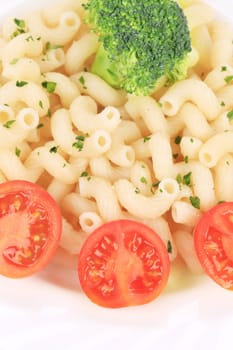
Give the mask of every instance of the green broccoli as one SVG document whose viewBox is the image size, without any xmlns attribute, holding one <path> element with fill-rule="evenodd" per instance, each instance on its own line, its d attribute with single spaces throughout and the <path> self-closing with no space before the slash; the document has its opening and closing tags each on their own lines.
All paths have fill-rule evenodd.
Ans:
<svg viewBox="0 0 233 350">
<path fill-rule="evenodd" d="M 191 44 L 190 35 L 186 18 L 182 10 L 175 0 L 87 0 L 83 6 L 86 11 L 86 21 L 90 26 L 93 31 L 97 33 L 99 37 L 100 45 L 92 66 L 91 71 L 101 77 L 111 85 L 116 88 L 123 89 L 127 92 L 139 95 L 150 95 L 161 82 L 169 84 L 185 77 L 188 66 L 188 54 L 191 50 Z"/>
</svg>

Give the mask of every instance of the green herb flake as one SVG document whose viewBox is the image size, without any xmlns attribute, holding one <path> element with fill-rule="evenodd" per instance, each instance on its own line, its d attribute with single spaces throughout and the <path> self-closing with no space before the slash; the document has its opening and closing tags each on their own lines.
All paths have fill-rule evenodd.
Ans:
<svg viewBox="0 0 233 350">
<path fill-rule="evenodd" d="M 222 66 L 221 68 L 221 72 L 223 72 L 227 71 L 227 66 Z"/>
<path fill-rule="evenodd" d="M 17 146 L 15 149 L 15 153 L 17 157 L 20 157 L 21 151 Z"/>
<path fill-rule="evenodd" d="M 29 36 L 25 39 L 27 42 L 32 41 L 34 41 L 34 39 L 32 35 Z"/>
<path fill-rule="evenodd" d="M 49 152 L 52 153 L 57 153 L 58 147 L 60 146 L 54 146 L 50 148 Z"/>
<path fill-rule="evenodd" d="M 57 83 L 56 85 L 56 82 L 48 81 L 43 81 L 41 84 L 43 87 L 44 88 L 50 93 L 53 93 L 55 91 Z"/>
<path fill-rule="evenodd" d="M 176 180 L 180 186 L 182 184 L 185 185 L 190 186 L 191 184 L 191 178 L 192 172 L 189 172 L 183 176 L 181 174 L 177 174 L 176 179 Z"/>
<path fill-rule="evenodd" d="M 79 79 L 79 81 L 85 90 L 86 89 L 87 89 L 86 85 L 85 84 L 85 79 L 82 75 Z"/>
<path fill-rule="evenodd" d="M 15 58 L 11 60 L 10 63 L 11 65 L 15 65 L 19 60 L 18 58 Z"/>
<path fill-rule="evenodd" d="M 170 240 L 168 240 L 167 245 L 167 249 L 168 253 L 172 253 L 172 245 Z"/>
<path fill-rule="evenodd" d="M 144 137 L 143 141 L 144 143 L 148 142 L 151 138 L 152 137 L 147 136 L 145 137 Z"/>
<path fill-rule="evenodd" d="M 227 84 L 230 84 L 231 83 L 233 79 L 233 75 L 228 75 L 230 76 L 226 76 L 224 79 Z"/>
<path fill-rule="evenodd" d="M 49 108 L 47 113 L 49 118 L 53 115 L 52 114 L 50 108 Z"/>
<path fill-rule="evenodd" d="M 200 198 L 197 196 L 190 196 L 189 198 L 190 202 L 194 208 L 199 209 L 200 209 Z"/>
<path fill-rule="evenodd" d="M 80 177 L 88 177 L 88 172 L 85 171 L 81 173 Z"/>
<path fill-rule="evenodd" d="M 221 101 L 220 106 L 224 107 L 225 106 L 225 102 L 223 101 Z"/>
<path fill-rule="evenodd" d="M 184 157 L 184 162 L 187 164 L 189 161 L 189 157 L 187 156 Z"/>
<path fill-rule="evenodd" d="M 39 104 L 39 106 L 42 110 L 43 108 L 43 103 L 40 99 Z"/>
<path fill-rule="evenodd" d="M 85 85 L 85 79 L 82 75 L 79 79 L 79 82 L 83 85 Z"/>
<path fill-rule="evenodd" d="M 151 188 L 151 193 L 154 194 L 155 193 L 155 189 L 157 189 L 160 183 L 160 181 L 152 183 Z"/>
<path fill-rule="evenodd" d="M 18 27 L 22 29 L 26 27 L 25 22 L 23 19 L 14 18 L 14 22 L 17 26 Z"/>
<path fill-rule="evenodd" d="M 182 139 L 182 137 L 178 135 L 178 137 L 177 135 L 174 141 L 176 145 L 177 143 L 177 145 L 180 144 L 180 143 Z"/>
<path fill-rule="evenodd" d="M 17 80 L 16 82 L 16 86 L 18 87 L 22 87 L 28 84 L 29 83 L 25 81 L 21 81 Z"/>
<path fill-rule="evenodd" d="M 12 125 L 17 121 L 15 120 L 8 120 L 4 125 L 3 123 L 3 127 L 8 128 L 6 129 L 10 129 Z"/>
<path fill-rule="evenodd" d="M 233 120 L 233 110 L 230 111 L 226 114 L 228 115 L 226 115 L 229 121 Z"/>
<path fill-rule="evenodd" d="M 82 151 L 82 150 L 84 146 L 85 136 L 79 135 L 80 136 L 76 136 L 75 140 L 77 140 L 72 144 L 72 148 L 73 147 L 77 148 L 79 152 Z"/>
<path fill-rule="evenodd" d="M 145 177 L 141 177 L 140 180 L 141 183 L 146 184 L 147 184 L 147 179 Z"/>
<path fill-rule="evenodd" d="M 179 184 L 183 183 L 183 179 L 181 174 L 177 174 L 176 179 L 176 180 L 178 183 Z"/>
<path fill-rule="evenodd" d="M 138 194 L 140 193 L 140 190 L 137 186 L 135 189 L 135 193 Z"/>
<path fill-rule="evenodd" d="M 37 126 L 37 129 L 39 129 L 43 127 L 45 125 L 43 123 L 39 123 Z"/>
<path fill-rule="evenodd" d="M 182 180 L 184 185 L 190 186 L 191 184 L 191 178 L 192 172 L 190 172 L 184 175 Z"/>
<path fill-rule="evenodd" d="M 51 50 L 55 50 L 64 47 L 61 45 L 57 45 L 49 43 L 51 42 L 46 42 L 45 46 L 45 50 L 47 51 Z"/>
</svg>

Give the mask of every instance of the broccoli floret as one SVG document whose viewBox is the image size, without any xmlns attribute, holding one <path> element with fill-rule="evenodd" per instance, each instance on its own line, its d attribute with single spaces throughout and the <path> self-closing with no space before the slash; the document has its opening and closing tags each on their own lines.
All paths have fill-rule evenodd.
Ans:
<svg viewBox="0 0 233 350">
<path fill-rule="evenodd" d="M 124 89 L 129 93 L 148 95 L 152 93 L 161 81 L 165 82 L 169 84 L 177 80 L 184 78 L 187 72 L 188 64 L 188 54 L 191 50 L 191 44 L 190 35 L 186 18 L 182 10 L 175 0 L 88 0 L 83 6 L 86 11 L 86 22 L 90 25 L 91 29 L 97 33 L 99 37 L 100 45 L 92 66 L 91 71 L 101 77 L 111 85 L 116 88 Z"/>
</svg>

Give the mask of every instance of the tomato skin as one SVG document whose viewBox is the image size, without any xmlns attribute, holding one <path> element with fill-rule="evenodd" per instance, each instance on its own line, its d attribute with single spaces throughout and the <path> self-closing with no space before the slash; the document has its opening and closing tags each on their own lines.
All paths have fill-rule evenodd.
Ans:
<svg viewBox="0 0 233 350">
<path fill-rule="evenodd" d="M 233 290 L 233 202 L 224 202 L 217 205 L 205 213 L 203 215 L 194 229 L 194 244 L 197 255 L 202 266 L 207 275 L 213 279 L 218 284 L 222 287 L 229 290 Z"/>
<path fill-rule="evenodd" d="M 62 230 L 62 220 L 60 211 L 54 199 L 50 196 L 48 192 L 38 185 L 25 180 L 14 180 L 5 182 L 0 184 L 0 274 L 13 278 L 19 278 L 29 276 L 43 269 L 48 263 L 57 250 Z"/>
<path fill-rule="evenodd" d="M 95 230 L 87 239 L 84 243 L 81 249 L 78 261 L 78 275 L 81 287 L 89 299 L 98 305 L 110 308 L 117 308 L 129 306 L 145 304 L 156 298 L 163 290 L 167 282 L 170 270 L 170 261 L 166 246 L 158 235 L 150 228 L 138 222 L 131 220 L 116 220 L 104 224 Z"/>
</svg>

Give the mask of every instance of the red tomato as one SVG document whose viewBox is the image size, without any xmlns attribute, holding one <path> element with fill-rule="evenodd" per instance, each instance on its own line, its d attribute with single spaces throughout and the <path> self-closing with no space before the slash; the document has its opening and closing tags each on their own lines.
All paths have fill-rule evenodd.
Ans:
<svg viewBox="0 0 233 350">
<path fill-rule="evenodd" d="M 205 213 L 203 215 L 194 230 L 194 241 L 196 252 L 205 272 L 217 283 L 224 288 L 233 290 L 233 202 L 225 202 L 217 205 Z"/>
<path fill-rule="evenodd" d="M 58 207 L 56 203 L 48 193 L 41 187 L 31 182 L 19 180 L 15 180 L 0 184 L 0 274 L 14 278 L 28 276 L 42 269 L 49 261 L 54 254 L 57 248 L 61 233 L 61 215 Z"/>
<path fill-rule="evenodd" d="M 81 250 L 78 263 L 78 273 L 81 286 L 86 295 L 95 303 L 99 305 L 111 308 L 115 308 L 148 303 L 157 297 L 163 290 L 167 282 L 170 269 L 170 263 L 168 253 L 165 245 L 158 235 L 150 228 L 138 222 L 129 220 L 120 220 L 107 223 L 96 229 L 86 240 Z"/>
</svg>

